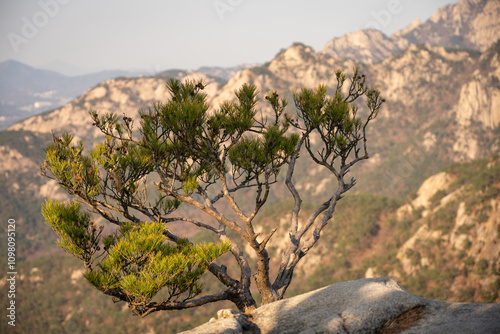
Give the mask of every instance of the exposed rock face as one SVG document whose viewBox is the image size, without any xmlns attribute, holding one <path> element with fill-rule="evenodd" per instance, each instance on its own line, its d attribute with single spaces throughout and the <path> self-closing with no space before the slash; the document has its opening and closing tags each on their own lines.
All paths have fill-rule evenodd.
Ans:
<svg viewBox="0 0 500 334">
<path fill-rule="evenodd" d="M 363 63 L 371 64 L 387 58 L 398 51 L 405 49 L 409 45 L 408 41 L 397 36 L 390 38 L 386 36 L 378 30 L 368 29 L 353 32 L 331 40 L 320 50 L 320 53 L 328 54 L 337 59 L 348 58 L 354 59 Z"/>
<path fill-rule="evenodd" d="M 500 304 L 463 304 L 443 302 L 421 298 L 408 293 L 393 278 L 373 278 L 339 283 L 298 296 L 262 306 L 249 315 L 250 324 L 239 314 L 232 312 L 220 312 L 220 319 L 182 333 L 186 334 L 217 333 L 257 333 L 261 334 L 270 333 L 290 334 L 331 333 L 498 333 L 500 329 Z"/>
<path fill-rule="evenodd" d="M 83 93 L 80 97 L 65 105 L 50 112 L 37 115 L 11 126 L 8 131 L 28 131 L 38 136 L 45 134 L 68 132 L 74 135 L 74 144 L 82 140 L 88 144 L 96 140 L 102 133 L 93 126 L 89 115 L 89 110 L 96 110 L 100 113 L 114 112 L 120 116 L 124 114 L 135 119 L 136 127 L 139 122 L 139 111 L 159 101 L 164 101 L 170 96 L 165 83 L 165 78 L 153 77 L 139 77 L 137 78 L 113 79 L 105 81 Z M 15 174 L 25 173 L 36 174 L 39 161 L 31 161 L 16 150 L 0 145 L 0 171 Z M 205 90 L 208 99 L 212 99 L 218 89 L 213 78 L 198 72 L 186 71 L 177 73 L 177 78 L 183 80 L 202 80 L 208 84 Z M 43 183 L 36 192 L 41 198 L 51 198 L 59 200 L 67 199 L 68 195 L 59 187 L 55 181 L 43 179 Z"/>
<path fill-rule="evenodd" d="M 447 172 L 441 172 L 435 175 L 434 175 L 429 178 L 422 184 L 417 193 L 418 197 L 412 202 L 412 206 L 416 208 L 421 207 L 429 207 L 429 202 L 433 195 L 438 191 L 442 190 L 446 190 L 448 186 L 453 179 Z"/>
<path fill-rule="evenodd" d="M 494 129 L 500 125 L 500 42 L 497 42 L 480 57 L 479 62 L 480 66 L 472 75 L 468 81 L 462 85 L 458 102 L 453 111 L 459 128 L 457 132 L 457 139 L 453 147 L 456 154 L 456 161 L 465 161 L 477 158 L 481 153 L 480 136 L 472 130 L 471 125 L 477 124 L 484 129 Z"/>
<path fill-rule="evenodd" d="M 239 65 L 232 67 L 228 68 L 224 67 L 214 67 L 204 66 L 197 69 L 196 72 L 204 73 L 205 74 L 214 77 L 220 78 L 226 80 L 227 80 L 231 79 L 234 75 L 240 71 L 251 67 L 258 66 L 258 64 L 239 64 Z"/>
<path fill-rule="evenodd" d="M 480 50 L 484 51 L 493 43 L 500 38 L 500 2 L 496 0 L 463 0 L 458 3 L 446 6 L 437 10 L 431 18 L 423 24 L 393 35 L 392 37 L 402 37 L 407 38 L 410 43 L 424 43 L 428 42 L 434 45 L 446 47 L 460 47 Z"/>
<path fill-rule="evenodd" d="M 485 297 L 497 283 L 498 276 L 496 268 L 500 265 L 500 246 L 498 239 L 500 228 L 500 202 L 497 196 L 481 200 L 486 191 L 482 192 L 477 190 L 473 192 L 465 185 L 453 187 L 453 183 L 461 176 L 452 175 L 447 172 L 442 172 L 427 179 L 418 190 L 418 196 L 410 203 L 399 208 L 397 214 L 400 221 L 411 216 L 415 217 L 415 211 L 420 211 L 422 217 L 417 219 L 418 229 L 399 248 L 396 256 L 401 266 L 401 272 L 392 271 L 388 274 L 402 280 L 409 277 L 418 277 L 421 272 L 433 267 L 440 273 L 454 271 L 453 278 L 447 285 L 448 290 L 453 292 L 457 301 L 464 301 L 464 294 L 468 291 L 472 294 L 480 290 Z M 500 163 L 498 159 L 494 159 L 478 170 L 487 172 Z M 446 260 L 446 265 L 436 265 L 436 259 Z M 433 222 L 448 222 L 448 228 Z M 496 301 L 496 295 L 488 301 Z M 480 204 L 473 204 L 476 200 Z"/>
<path fill-rule="evenodd" d="M 392 101 L 401 101 L 406 104 L 411 104 L 417 101 L 428 100 L 434 93 L 428 89 L 429 85 L 438 85 L 448 81 L 453 81 L 452 76 L 456 76 L 455 69 L 459 64 L 470 64 L 472 60 L 468 53 L 452 51 L 448 52 L 444 48 L 428 45 L 412 45 L 398 56 L 391 57 L 373 67 L 386 98 Z"/>
</svg>

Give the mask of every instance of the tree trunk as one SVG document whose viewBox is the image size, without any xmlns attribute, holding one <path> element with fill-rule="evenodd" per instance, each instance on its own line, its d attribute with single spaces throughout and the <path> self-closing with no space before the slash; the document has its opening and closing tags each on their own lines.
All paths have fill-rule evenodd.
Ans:
<svg viewBox="0 0 500 334">
<path fill-rule="evenodd" d="M 248 314 L 250 313 L 257 308 L 257 305 L 250 292 L 250 290 L 242 287 L 241 287 L 236 291 L 232 292 L 230 298 L 229 298 L 237 307 L 239 311 Z"/>
</svg>

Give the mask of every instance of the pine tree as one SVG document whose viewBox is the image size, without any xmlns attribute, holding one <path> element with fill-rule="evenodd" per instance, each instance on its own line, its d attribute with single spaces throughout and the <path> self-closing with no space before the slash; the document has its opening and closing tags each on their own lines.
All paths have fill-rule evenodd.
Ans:
<svg viewBox="0 0 500 334">
<path fill-rule="evenodd" d="M 255 85 L 245 84 L 235 92 L 236 102 L 223 102 L 213 111 L 209 110 L 204 82 L 171 80 L 166 83 L 172 98 L 165 103 L 156 103 L 146 111 L 140 112 L 140 126 L 135 130 L 132 118 L 111 113 L 100 114 L 95 111 L 89 112 L 94 123 L 105 139 L 88 152 L 81 142 L 75 146 L 71 134 L 55 135 L 52 143 L 45 148 L 46 158 L 41 167 L 42 174 L 57 181 L 75 200 L 69 203 L 47 201 L 42 210 L 47 223 L 60 237 L 59 244 L 64 250 L 83 261 L 87 271 L 84 277 L 96 288 L 117 300 L 125 301 L 135 314 L 143 316 L 161 310 L 184 309 L 222 300 L 230 300 L 244 313 L 258 307 L 249 288 L 253 276 L 263 304 L 282 299 L 291 282 L 297 264 L 316 244 L 343 194 L 355 185 L 355 178 L 346 179 L 353 165 L 368 158 L 366 129 L 368 125 L 377 115 L 383 102 L 378 91 L 367 87 L 365 76 L 356 69 L 350 79 L 340 70 L 336 72 L 337 86 L 330 97 L 324 84 L 314 90 L 305 88 L 292 92 L 296 113 L 285 112 L 288 103 L 276 91 L 268 92 L 265 98 L 272 109 L 272 117 L 264 117 L 257 109 L 257 91 Z M 270 256 L 266 247 L 276 231 L 276 226 L 266 236 L 255 232 L 255 219 L 268 199 L 271 187 L 279 181 L 278 175 L 285 169 L 284 181 L 294 201 L 287 238 L 276 277 L 272 280 L 269 270 Z M 299 224 L 302 199 L 293 181 L 295 166 L 303 151 L 316 163 L 334 175 L 338 186 L 325 203 L 319 203 L 303 224 Z M 183 222 L 213 233 L 220 242 L 205 244 L 194 244 L 187 238 L 175 234 L 168 229 L 168 223 Z M 207 270 L 225 286 L 221 292 L 201 296 L 202 288 L 198 281 Z M 217 265 L 216 260 L 226 252 L 232 254 L 239 268 L 239 277 L 231 277 L 225 265 Z M 92 221 L 90 212 L 117 226 L 116 232 L 103 236 L 103 228 Z M 181 204 L 202 212 L 212 219 L 204 221 L 194 219 L 179 208 Z M 258 260 L 253 270 L 244 251 L 245 244 L 250 247 Z M 365 117 L 359 117 L 357 102 L 362 96 L 366 97 Z M 219 209 L 222 201 L 235 215 L 225 214 Z M 168 292 L 162 300 L 153 299 L 160 290 Z M 245 204 L 237 200 L 235 194 L 245 192 Z M 89 212 L 82 212 L 81 204 L 85 204 Z"/>
</svg>

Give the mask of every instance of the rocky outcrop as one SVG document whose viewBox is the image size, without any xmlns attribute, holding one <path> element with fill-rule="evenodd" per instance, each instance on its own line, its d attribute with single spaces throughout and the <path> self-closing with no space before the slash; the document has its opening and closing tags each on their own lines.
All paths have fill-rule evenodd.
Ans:
<svg viewBox="0 0 500 334">
<path fill-rule="evenodd" d="M 331 39 L 319 52 L 327 54 L 337 59 L 349 58 L 367 64 L 372 64 L 388 58 L 392 55 L 407 48 L 410 44 L 423 44 L 428 43 L 434 46 L 471 49 L 483 52 L 500 38 L 500 3 L 496 0 L 463 0 L 456 4 L 451 4 L 437 10 L 431 18 L 422 24 L 417 17 L 409 26 L 387 37 L 378 30 L 368 29 L 353 32 Z"/>
<path fill-rule="evenodd" d="M 500 329 L 500 304 L 467 304 L 451 303 L 421 298 L 408 293 L 393 278 L 371 278 L 339 283 L 301 295 L 262 306 L 247 317 L 234 311 L 219 311 L 219 320 L 213 321 L 189 331 L 183 332 L 184 334 L 251 333 L 309 334 L 316 333 L 408 333 L 498 333 Z"/>
<path fill-rule="evenodd" d="M 328 54 L 337 59 L 348 58 L 367 64 L 372 64 L 387 58 L 393 54 L 402 50 L 408 47 L 408 41 L 399 37 L 389 38 L 379 31 L 372 29 L 366 29 L 353 32 L 331 40 L 320 50 L 320 53 Z"/>
</svg>

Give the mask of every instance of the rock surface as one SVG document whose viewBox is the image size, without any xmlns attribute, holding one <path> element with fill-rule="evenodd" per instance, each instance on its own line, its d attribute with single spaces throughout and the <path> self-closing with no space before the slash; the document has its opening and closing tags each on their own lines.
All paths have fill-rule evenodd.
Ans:
<svg viewBox="0 0 500 334">
<path fill-rule="evenodd" d="M 371 278 L 339 283 L 304 294 L 262 306 L 253 312 L 248 318 L 250 322 L 242 314 L 228 310 L 218 312 L 219 319 L 182 333 L 187 334 L 206 334 L 257 333 L 261 334 L 270 333 L 290 334 L 295 333 L 305 334 L 322 333 L 478 333 L 500 333 L 500 304 L 471 304 L 451 303 L 421 298 L 408 293 L 393 278 Z"/>
</svg>

